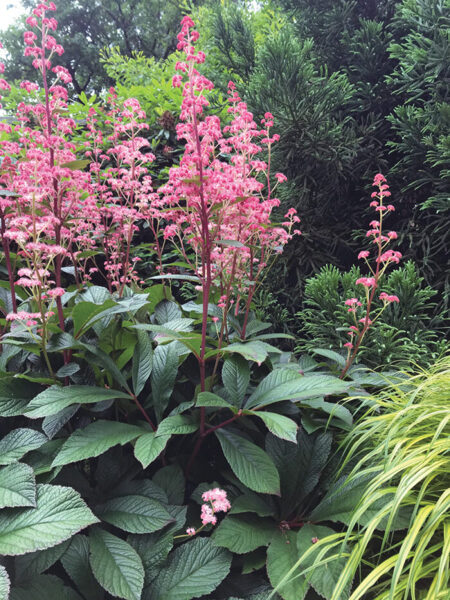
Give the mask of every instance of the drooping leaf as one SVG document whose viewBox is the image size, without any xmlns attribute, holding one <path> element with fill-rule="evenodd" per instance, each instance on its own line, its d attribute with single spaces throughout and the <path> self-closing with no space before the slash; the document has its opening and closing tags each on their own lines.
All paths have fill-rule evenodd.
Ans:
<svg viewBox="0 0 450 600">
<path fill-rule="evenodd" d="M 315 354 L 322 356 L 331 360 L 335 362 L 341 368 L 345 366 L 346 362 L 345 357 L 338 353 L 329 349 L 321 348 L 316 348 L 311 351 Z"/>
<path fill-rule="evenodd" d="M 173 528 L 169 527 L 168 529 L 150 534 L 142 535 L 129 535 L 127 541 L 138 553 L 143 563 L 145 574 L 145 585 L 148 586 L 155 578 L 158 574 L 162 565 L 173 546 Z"/>
<path fill-rule="evenodd" d="M 7 507 L 28 507 L 36 505 L 36 490 L 34 473 L 32 468 L 25 464 L 17 463 L 13 463 L 0 469 L 0 509 Z"/>
<path fill-rule="evenodd" d="M 177 303 L 167 300 L 163 300 L 156 306 L 154 314 L 158 324 L 163 325 L 168 322 L 174 319 L 180 318 L 183 315 Z"/>
<path fill-rule="evenodd" d="M 161 421 L 156 432 L 156 437 L 177 434 L 175 435 L 183 434 L 194 433 L 199 428 L 199 422 L 196 415 L 175 415 L 167 417 Z"/>
<path fill-rule="evenodd" d="M 176 464 L 164 467 L 158 470 L 153 477 L 153 482 L 155 483 L 166 492 L 169 503 L 182 505 L 184 501 L 185 489 L 185 480 L 183 472 L 180 466 Z"/>
<path fill-rule="evenodd" d="M 227 515 L 221 522 L 212 535 L 212 539 L 217 546 L 224 547 L 236 554 L 244 554 L 252 551 L 259 547 L 268 545 L 272 537 L 277 531 L 277 526 L 274 520 L 261 518 L 255 515 L 236 516 L 232 515 Z"/>
<path fill-rule="evenodd" d="M 296 444 L 296 439 L 298 427 L 296 423 L 291 419 L 283 415 L 277 413 L 260 411 L 244 411 L 244 414 L 253 415 L 260 418 L 265 424 L 271 433 L 280 438 Z"/>
<path fill-rule="evenodd" d="M 219 440 L 225 457 L 234 473 L 245 485 L 254 491 L 262 493 L 274 494 L 279 495 L 280 491 L 280 481 L 278 473 L 272 459 L 260 448 L 246 439 L 232 432 L 225 429 L 219 429 L 214 432 Z"/>
<path fill-rule="evenodd" d="M 132 373 L 133 389 L 136 396 L 140 394 L 150 376 L 153 363 L 153 351 L 150 337 L 146 331 L 136 330 L 137 337 L 138 339 L 133 358 L 132 367 Z"/>
<path fill-rule="evenodd" d="M 7 572 L 5 568 L 0 564 L 0 600 L 9 600 L 10 584 L 10 580 Z"/>
<path fill-rule="evenodd" d="M 76 362 L 72 362 L 67 364 L 60 367 L 56 373 L 56 376 L 61 378 L 66 377 L 73 375 L 79 371 L 81 367 Z"/>
<path fill-rule="evenodd" d="M 4 509 L 0 514 L 0 555 L 18 555 L 55 546 L 98 520 L 89 509 L 76 491 L 70 488 L 45 484 L 39 484 L 37 488 L 37 497 L 36 508 L 14 508 Z"/>
<path fill-rule="evenodd" d="M 42 389 L 40 386 L 31 384 L 31 383 L 21 379 L 13 378 L 0 378 L 0 417 L 10 417 L 22 415 L 31 399 Z"/>
<path fill-rule="evenodd" d="M 45 417 L 56 414 L 65 408 L 74 404 L 88 404 L 117 399 L 122 398 L 129 398 L 129 394 L 115 390 L 92 386 L 76 385 L 63 387 L 54 385 L 37 395 L 30 403 L 25 413 L 28 418 L 38 418 Z"/>
<path fill-rule="evenodd" d="M 208 358 L 219 353 L 233 353 L 238 354 L 248 360 L 254 361 L 259 365 L 263 363 L 267 357 L 269 352 L 273 352 L 280 353 L 280 350 L 262 341 L 256 341 L 242 342 L 243 343 L 238 342 L 226 346 L 220 350 L 209 351 L 206 356 Z"/>
<path fill-rule="evenodd" d="M 63 409 L 55 414 L 45 417 L 42 423 L 42 428 L 45 433 L 51 440 L 61 429 L 74 415 L 78 410 L 80 406 L 79 404 L 74 404 Z"/>
<path fill-rule="evenodd" d="M 27 428 L 19 428 L 11 431 L 4 437 L 0 441 L 0 465 L 6 465 L 21 459 L 26 454 L 30 451 L 38 448 L 48 441 L 48 439 L 42 432 Z"/>
<path fill-rule="evenodd" d="M 348 389 L 349 384 L 335 377 L 324 375 L 317 375 L 299 376 L 299 373 L 294 379 L 291 375 L 285 382 L 278 384 L 276 382 L 284 370 L 280 369 L 272 372 L 265 378 L 248 399 L 245 406 L 247 409 L 266 406 L 273 403 L 287 400 L 298 401 L 319 396 L 342 393 Z M 268 378 L 273 385 L 268 385 Z"/>
<path fill-rule="evenodd" d="M 82 600 L 79 594 L 72 588 L 65 586 L 63 581 L 55 575 L 39 574 L 28 580 L 24 581 L 18 585 L 14 585 L 11 589 L 10 600 L 27 600 L 45 598 L 45 600 Z"/>
<path fill-rule="evenodd" d="M 309 585 L 305 576 L 296 577 L 301 570 L 300 566 L 280 587 L 277 587 L 284 579 L 287 574 L 296 564 L 299 558 L 299 551 L 297 548 L 297 534 L 292 531 L 278 532 L 273 536 L 267 552 L 267 572 L 272 586 L 277 589 L 278 594 L 285 600 L 303 600 L 309 587 Z"/>
<path fill-rule="evenodd" d="M 328 459 L 331 448 L 332 436 L 329 432 L 311 435 L 306 434 L 303 430 L 299 430 L 297 436 L 297 445 L 293 444 L 268 434 L 266 440 L 266 450 L 271 457 L 277 468 L 280 475 L 281 487 L 281 510 L 283 519 L 298 507 L 301 503 L 314 489 L 318 483 L 322 472 Z"/>
<path fill-rule="evenodd" d="M 15 581 L 24 581 L 44 572 L 59 560 L 69 545 L 70 541 L 67 540 L 57 545 L 49 548 L 45 550 L 41 550 L 16 557 L 15 562 Z"/>
<path fill-rule="evenodd" d="M 153 402 L 158 422 L 161 421 L 162 416 L 169 402 L 175 382 L 178 370 L 178 354 L 174 343 L 157 346 L 154 352 L 153 363 L 153 369 L 151 375 L 151 382 Z"/>
<path fill-rule="evenodd" d="M 171 435 L 160 435 L 156 436 L 155 432 L 149 432 L 139 437 L 135 443 L 134 452 L 136 458 L 142 465 L 145 468 L 158 458 L 158 457 L 164 449 Z"/>
<path fill-rule="evenodd" d="M 222 368 L 222 378 L 227 396 L 235 407 L 239 408 L 241 407 L 247 391 L 250 380 L 250 370 L 248 362 L 240 356 L 236 355 L 226 359 Z"/>
<path fill-rule="evenodd" d="M 248 492 L 234 499 L 231 507 L 230 514 L 254 513 L 261 517 L 271 516 L 274 512 L 274 508 L 270 506 L 262 496 L 252 492 Z"/>
<path fill-rule="evenodd" d="M 89 561 L 89 541 L 86 535 L 78 534 L 72 538 L 69 546 L 64 553 L 61 560 L 64 569 L 74 583 L 76 589 L 80 591 L 87 600 L 103 600 L 104 596 L 104 592 L 94 577 L 92 571 Z"/>
<path fill-rule="evenodd" d="M 82 460 L 98 456 L 105 452 L 110 448 L 117 445 L 123 445 L 140 436 L 143 432 L 139 427 L 114 421 L 99 420 L 92 423 L 83 429 L 76 430 L 65 442 L 52 463 L 52 467 L 65 465 Z"/>
<path fill-rule="evenodd" d="M 115 306 L 115 302 L 110 298 L 101 304 L 85 301 L 78 302 L 73 308 L 72 313 L 72 317 L 74 329 L 74 334 L 75 338 L 79 338 L 82 333 L 87 329 L 86 324 L 93 319 L 96 315 L 101 313 L 110 307 Z"/>
<path fill-rule="evenodd" d="M 165 509 L 161 503 L 153 499 L 139 495 L 129 495 L 114 498 L 106 502 L 97 512 L 103 520 L 125 531 L 138 534 L 151 533 L 163 528 L 173 520 L 171 516 Z"/>
<path fill-rule="evenodd" d="M 200 392 L 197 396 L 196 402 L 196 406 L 203 407 L 233 408 L 234 408 L 230 403 L 222 398 L 216 394 L 209 392 Z"/>
<path fill-rule="evenodd" d="M 90 563 L 95 577 L 102 587 L 112 595 L 127 600 L 140 600 L 144 582 L 144 570 L 141 559 L 135 550 L 125 541 L 100 528 L 96 527 L 91 530 L 89 535 L 90 549 Z"/>
<path fill-rule="evenodd" d="M 211 540 L 207 538 L 198 538 L 178 548 L 170 554 L 167 562 L 149 588 L 148 600 L 189 600 L 206 595 L 215 590 L 227 575 L 229 571 L 231 562 L 231 555 L 227 550 L 214 546 Z"/>
</svg>

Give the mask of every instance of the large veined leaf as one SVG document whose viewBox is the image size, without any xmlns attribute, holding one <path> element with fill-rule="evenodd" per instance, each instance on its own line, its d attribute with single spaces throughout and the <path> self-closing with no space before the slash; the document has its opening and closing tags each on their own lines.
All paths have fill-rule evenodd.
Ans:
<svg viewBox="0 0 450 600">
<path fill-rule="evenodd" d="M 87 600 L 104 600 L 104 592 L 93 575 L 89 560 L 89 541 L 87 536 L 79 534 L 72 538 L 68 547 L 61 558 L 61 562 L 65 570 L 75 585 L 76 589 L 80 591 Z"/>
<path fill-rule="evenodd" d="M 5 568 L 1 565 L 0 566 L 0 600 L 8 600 L 9 598 L 10 584 L 10 580 L 7 572 Z"/>
<path fill-rule="evenodd" d="M 281 379 L 281 373 L 291 372 L 293 371 L 281 369 L 272 372 L 261 382 L 253 393 L 248 399 L 245 406 L 247 409 L 266 406 L 270 404 L 287 400 L 291 400 L 296 401 L 309 398 L 314 398 L 331 394 L 337 394 L 342 393 L 348 389 L 349 384 L 335 377 L 324 375 L 313 375 L 303 376 L 289 377 L 284 383 L 278 383 L 277 379 Z"/>
<path fill-rule="evenodd" d="M 218 429 L 215 433 L 219 440 L 225 457 L 230 465 L 235 475 L 248 487 L 254 491 L 262 493 L 274 494 L 279 495 L 280 491 L 280 481 L 278 472 L 271 458 L 260 448 L 248 440 L 225 429 Z"/>
<path fill-rule="evenodd" d="M 254 515 L 236 516 L 230 515 L 225 517 L 217 528 L 213 532 L 212 539 L 217 546 L 224 547 L 233 552 L 239 554 L 244 554 L 252 551 L 259 547 L 268 545 L 272 537 L 277 531 L 277 526 L 274 520 L 260 518 Z"/>
<path fill-rule="evenodd" d="M 260 418 L 265 424 L 271 433 L 280 438 L 291 442 L 296 443 L 296 438 L 298 426 L 293 420 L 283 415 L 271 412 L 255 411 L 244 411 L 244 414 L 253 415 Z"/>
<path fill-rule="evenodd" d="M 162 325 L 168 322 L 181 317 L 182 313 L 177 303 L 165 299 L 157 304 L 154 312 L 156 320 L 158 324 Z"/>
<path fill-rule="evenodd" d="M 245 397 L 250 380 L 250 370 L 248 362 L 238 355 L 226 359 L 222 369 L 222 381 L 223 381 L 227 396 L 235 407 L 240 408 Z"/>
<path fill-rule="evenodd" d="M 289 577 L 285 581 L 280 587 L 277 587 L 284 579 L 288 572 L 295 566 L 298 561 L 300 553 L 297 548 L 297 534 L 292 531 L 287 531 L 283 532 L 277 532 L 273 537 L 267 552 L 267 572 L 272 586 L 277 589 L 278 594 L 285 600 L 303 600 L 309 587 L 305 576 L 295 577 L 300 571 L 300 567 Z"/>
<path fill-rule="evenodd" d="M 297 435 L 297 443 L 296 445 L 269 434 L 266 439 L 266 450 L 276 466 L 280 475 L 281 487 L 281 518 L 287 518 L 315 488 L 319 481 L 322 472 L 327 462 L 331 449 L 332 435 L 327 432 L 311 435 L 306 434 L 301 428 Z"/>
<path fill-rule="evenodd" d="M 52 463 L 52 467 L 64 465 L 100 455 L 113 446 L 126 444 L 142 434 L 142 429 L 136 426 L 113 421 L 100 420 L 90 424 L 86 428 L 76 430 L 65 442 Z"/>
<path fill-rule="evenodd" d="M 219 353 L 235 353 L 240 355 L 247 359 L 255 362 L 259 365 L 264 362 L 270 352 L 280 353 L 280 350 L 262 341 L 250 341 L 248 342 L 239 342 L 231 344 L 219 350 L 212 350 L 207 353 L 206 356 L 208 358 Z"/>
<path fill-rule="evenodd" d="M 234 409 L 234 406 L 216 394 L 209 392 L 200 392 L 197 396 L 196 402 L 196 406 L 201 407 L 208 407 L 227 408 Z"/>
<path fill-rule="evenodd" d="M 261 517 L 269 516 L 273 515 L 275 511 L 273 506 L 272 506 L 260 495 L 249 491 L 244 494 L 234 499 L 231 508 L 230 514 L 254 513 Z"/>
<path fill-rule="evenodd" d="M 98 314 L 115 305 L 115 302 L 111 299 L 107 299 L 103 304 L 96 304 L 92 302 L 82 301 L 77 303 L 73 308 L 72 313 L 72 317 L 74 329 L 74 335 L 76 339 L 81 335 L 86 328 L 86 324 Z"/>
<path fill-rule="evenodd" d="M 114 596 L 128 600 L 140 600 L 144 582 L 144 570 L 142 562 L 136 551 L 125 541 L 98 527 L 90 531 L 90 563 L 95 577 L 102 587 Z"/>
<path fill-rule="evenodd" d="M 185 493 L 185 478 L 181 468 L 177 463 L 172 465 L 166 466 L 158 470 L 153 477 L 153 482 L 163 489 L 166 494 L 170 504 L 176 504 L 180 505 L 183 504 Z"/>
<path fill-rule="evenodd" d="M 29 404 L 25 414 L 30 418 L 38 418 L 45 417 L 56 414 L 65 408 L 73 404 L 87 404 L 122 398 L 129 398 L 128 394 L 119 391 L 92 386 L 77 385 L 65 387 L 54 385 L 39 394 Z"/>
<path fill-rule="evenodd" d="M 138 534 L 151 533 L 160 530 L 168 524 L 173 521 L 172 517 L 165 509 L 161 503 L 153 499 L 139 495 L 129 495 L 114 498 L 105 503 L 98 512 L 99 516 L 105 521 L 125 531 Z"/>
<path fill-rule="evenodd" d="M 229 571 L 231 562 L 231 555 L 227 550 L 214 546 L 211 540 L 207 538 L 198 538 L 178 548 L 170 554 L 167 562 L 151 585 L 147 596 L 148 600 L 189 600 L 203 596 L 215 590 L 227 575 Z"/>
<path fill-rule="evenodd" d="M 199 426 L 198 420 L 195 415 L 185 415 L 177 414 L 179 415 L 170 416 L 161 421 L 156 432 L 156 436 L 165 436 L 173 434 L 186 434 L 195 432 Z"/>
<path fill-rule="evenodd" d="M 63 581 L 58 577 L 54 575 L 41 574 L 35 576 L 12 587 L 10 594 L 10 600 L 29 600 L 33 599 L 58 600 L 82 600 L 79 594 L 72 588 L 65 586 Z"/>
<path fill-rule="evenodd" d="M 44 572 L 57 562 L 64 553 L 70 543 L 69 539 L 57 545 L 49 548 L 45 550 L 41 550 L 16 557 L 15 562 L 15 581 L 23 581 L 40 574 Z"/>
<path fill-rule="evenodd" d="M 0 509 L 7 507 L 26 507 L 35 506 L 36 502 L 36 496 L 35 479 L 33 469 L 25 464 L 17 463 L 13 463 L 3 468 L 0 468 Z"/>
<path fill-rule="evenodd" d="M 6 465 L 21 459 L 26 454 L 30 451 L 38 448 L 48 441 L 48 439 L 43 433 L 27 428 L 21 428 L 10 431 L 5 437 L 0 440 L 0 465 Z"/>
<path fill-rule="evenodd" d="M 305 399 L 300 402 L 304 405 L 302 406 L 307 406 L 315 410 L 321 410 L 333 417 L 337 418 L 344 422 L 346 425 L 351 426 L 353 422 L 353 417 L 350 411 L 344 406 L 340 404 L 326 401 L 321 398 L 315 398 L 313 399 Z"/>
<path fill-rule="evenodd" d="M 153 361 L 153 368 L 151 376 L 151 382 L 153 402 L 158 422 L 161 420 L 163 413 L 169 402 L 170 397 L 172 393 L 178 370 L 178 354 L 174 343 L 157 346 L 154 352 Z"/>
<path fill-rule="evenodd" d="M 174 527 L 170 527 L 162 531 L 156 532 L 151 534 L 141 535 L 129 535 L 127 540 L 138 553 L 141 558 L 144 567 L 145 575 L 145 585 L 147 586 L 158 574 L 162 565 L 173 546 Z"/>
<path fill-rule="evenodd" d="M 78 410 L 81 406 L 78 404 L 74 404 L 63 409 L 57 413 L 44 418 L 42 424 L 42 428 L 45 433 L 51 440 L 64 426 Z"/>
<path fill-rule="evenodd" d="M 88 526 L 98 521 L 75 490 L 65 487 L 42 484 L 37 486 L 37 497 L 36 508 L 12 508 L 4 509 L 0 514 L 0 555 L 18 555 L 48 548 L 56 545 Z"/>
<path fill-rule="evenodd" d="M 160 435 L 156 436 L 155 432 L 149 432 L 140 436 L 135 443 L 134 452 L 136 458 L 142 465 L 145 468 L 158 458 L 158 457 L 164 449 L 171 435 Z"/>
<path fill-rule="evenodd" d="M 146 331 L 137 330 L 136 332 L 138 341 L 136 346 L 132 364 L 132 373 L 133 389 L 136 396 L 140 394 L 150 376 L 153 364 L 153 351 L 150 337 Z"/>
<path fill-rule="evenodd" d="M 8 377 L 6 378 L 0 379 L 0 417 L 11 417 L 23 414 L 29 402 L 41 388 L 41 387 L 21 379 Z"/>
</svg>

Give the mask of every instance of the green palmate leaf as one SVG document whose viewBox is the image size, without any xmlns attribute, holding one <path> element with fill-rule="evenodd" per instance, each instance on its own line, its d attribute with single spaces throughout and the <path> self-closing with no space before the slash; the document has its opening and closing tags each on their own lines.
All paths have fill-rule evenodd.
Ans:
<svg viewBox="0 0 450 600">
<path fill-rule="evenodd" d="M 56 414 L 65 408 L 73 404 L 88 404 L 122 398 L 129 398 L 128 394 L 119 391 L 91 386 L 76 385 L 63 387 L 54 385 L 39 394 L 30 403 L 26 411 L 26 416 L 30 418 L 38 418 L 45 417 Z"/>
<path fill-rule="evenodd" d="M 64 553 L 61 559 L 62 566 L 73 582 L 77 590 L 81 592 L 86 599 L 91 600 L 104 600 L 104 592 L 94 577 L 92 571 L 89 561 L 89 542 L 87 536 L 79 534 L 72 538 L 69 546 Z"/>
<path fill-rule="evenodd" d="M 5 568 L 1 565 L 0 566 L 0 600 L 9 600 L 10 582 L 10 580 L 7 572 Z"/>
<path fill-rule="evenodd" d="M 135 550 L 125 541 L 98 527 L 91 530 L 89 538 L 90 542 L 90 563 L 95 577 L 102 587 L 114 596 L 128 600 L 140 600 L 144 582 L 144 570 L 141 559 Z"/>
<path fill-rule="evenodd" d="M 10 431 L 5 437 L 0 440 L 0 465 L 6 465 L 21 459 L 25 454 L 32 450 L 38 448 L 48 441 L 48 439 L 43 433 L 27 428 L 21 428 Z"/>
<path fill-rule="evenodd" d="M 0 379 L 0 417 L 11 417 L 19 415 L 22 415 L 29 402 L 42 388 L 38 385 L 34 385 L 29 382 L 20 379 L 6 378 Z"/>
<path fill-rule="evenodd" d="M 82 600 L 79 594 L 71 588 L 64 586 L 64 582 L 58 577 L 53 575 L 44 575 L 40 574 L 11 588 L 10 600 L 27 600 L 44 598 L 47 600 Z"/>
<path fill-rule="evenodd" d="M 160 435 L 156 436 L 155 432 L 149 432 L 142 435 L 137 439 L 134 449 L 134 453 L 136 458 L 142 465 L 144 469 L 151 464 L 161 454 L 170 438 L 170 435 Z"/>
<path fill-rule="evenodd" d="M 151 533 L 157 531 L 173 521 L 171 516 L 158 501 L 141 495 L 128 495 L 114 498 L 105 503 L 98 512 L 99 516 L 105 521 L 125 531 L 138 534 Z"/>
<path fill-rule="evenodd" d="M 265 424 L 271 433 L 280 438 L 291 442 L 296 443 L 296 439 L 298 427 L 296 423 L 291 419 L 277 413 L 252 411 L 244 411 L 244 414 L 253 415 L 259 417 Z"/>
<path fill-rule="evenodd" d="M 247 409 L 266 406 L 273 403 L 287 400 L 298 401 L 309 398 L 314 398 L 331 394 L 339 394 L 344 392 L 349 387 L 348 383 L 342 381 L 336 377 L 325 375 L 313 375 L 303 376 L 291 370 L 280 369 L 270 373 L 256 389 L 247 401 L 245 406 Z M 286 375 L 288 372 L 293 373 L 295 377 Z"/>
<path fill-rule="evenodd" d="M 267 552 L 267 572 L 272 586 L 277 589 L 278 594 L 285 600 L 303 600 L 309 587 L 305 576 L 295 577 L 296 572 L 290 577 L 279 587 L 277 587 L 283 580 L 290 569 L 295 566 L 299 558 L 299 552 L 297 548 L 297 534 L 291 530 L 284 532 L 276 532 L 272 539 Z"/>
<path fill-rule="evenodd" d="M 233 405 L 239 408 L 241 407 L 246 394 L 250 379 L 250 368 L 248 362 L 240 356 L 233 356 L 226 359 L 222 369 L 222 378 L 227 396 Z"/>
<path fill-rule="evenodd" d="M 18 463 L 14 463 L 0 469 L 0 509 L 7 507 L 28 507 L 36 505 L 36 494 L 34 473 L 32 468 L 25 464 Z"/>
<path fill-rule="evenodd" d="M 37 486 L 37 499 L 36 508 L 13 508 L 3 510 L 0 514 L 0 555 L 18 555 L 55 546 L 86 527 L 98 521 L 75 490 L 66 487 L 43 484 Z"/>
<path fill-rule="evenodd" d="M 123 445 L 142 435 L 142 429 L 135 426 L 118 422 L 112 421 L 99 420 L 90 424 L 86 428 L 76 430 L 65 442 L 52 463 L 52 467 L 59 466 L 98 456 L 105 452 L 110 448 L 117 445 Z"/>
<path fill-rule="evenodd" d="M 197 397 L 196 402 L 196 406 L 203 407 L 233 408 L 234 408 L 230 403 L 222 398 L 216 394 L 209 392 L 200 392 Z"/>
<path fill-rule="evenodd" d="M 153 369 L 151 375 L 151 382 L 153 402 L 158 422 L 160 421 L 165 410 L 169 402 L 175 382 L 178 370 L 178 355 L 176 347 L 174 343 L 157 346 L 154 352 L 153 363 Z"/>
<path fill-rule="evenodd" d="M 70 541 L 66 540 L 60 544 L 47 549 L 25 554 L 25 555 L 16 557 L 15 562 L 15 581 L 24 581 L 42 573 L 48 569 L 60 559 L 69 545 Z"/>
<path fill-rule="evenodd" d="M 153 351 L 150 338 L 147 332 L 138 330 L 136 331 L 138 340 L 133 358 L 132 367 L 132 373 L 133 389 L 136 396 L 140 394 L 151 374 L 153 362 Z"/>
<path fill-rule="evenodd" d="M 252 490 L 257 492 L 280 495 L 280 481 L 278 473 L 272 459 L 260 448 L 248 440 L 225 429 L 218 429 L 215 433 L 219 440 L 225 457 L 230 465 L 231 468 L 240 481 Z"/>
<path fill-rule="evenodd" d="M 175 415 L 165 418 L 160 424 L 156 432 L 156 437 L 174 434 L 186 434 L 195 432 L 199 426 L 199 422 L 195 415 Z"/>
<path fill-rule="evenodd" d="M 237 554 L 244 554 L 252 551 L 259 547 L 268 545 L 274 535 L 277 531 L 277 526 L 274 520 L 260 518 L 255 515 L 236 516 L 230 515 L 224 518 L 220 524 L 215 530 L 212 536 L 213 541 L 217 546 L 224 547 Z"/>
<path fill-rule="evenodd" d="M 231 562 L 231 556 L 229 552 L 222 548 L 215 547 L 209 538 L 198 538 L 178 548 L 170 554 L 167 562 L 149 588 L 148 600 L 189 600 L 206 595 L 215 590 L 227 575 L 229 571 Z"/>
</svg>

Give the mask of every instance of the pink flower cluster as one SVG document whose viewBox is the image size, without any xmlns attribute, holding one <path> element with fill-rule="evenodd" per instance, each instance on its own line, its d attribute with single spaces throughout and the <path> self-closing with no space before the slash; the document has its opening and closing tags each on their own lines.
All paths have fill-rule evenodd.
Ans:
<svg viewBox="0 0 450 600">
<path fill-rule="evenodd" d="M 371 318 L 372 305 L 379 282 L 389 265 L 398 264 L 402 256 L 400 252 L 386 248 L 390 243 L 397 238 L 397 233 L 393 230 L 384 235 L 383 228 L 383 221 L 387 214 L 394 211 L 395 207 L 391 204 L 385 205 L 383 200 L 391 196 L 385 177 L 381 174 L 376 174 L 373 183 L 378 189 L 371 194 L 372 201 L 369 205 L 379 213 L 377 219 L 370 222 L 370 228 L 365 236 L 372 238 L 372 243 L 375 247 L 374 260 L 374 268 L 369 263 L 371 252 L 367 250 L 360 251 L 357 259 L 364 260 L 370 272 L 370 276 L 359 277 L 355 284 L 363 286 L 365 294 L 364 299 L 352 298 L 345 300 L 345 305 L 349 307 L 347 311 L 353 315 L 354 324 L 349 329 L 350 341 L 343 345 L 348 349 L 347 361 L 342 374 L 346 373 L 354 359 L 362 341 L 368 329 L 378 318 L 389 303 L 400 301 L 396 295 L 389 295 L 384 292 L 380 293 L 379 298 L 383 304 L 382 308 Z M 357 318 L 358 311 L 365 316 Z"/>
<path fill-rule="evenodd" d="M 214 488 L 203 493 L 202 498 L 205 503 L 201 507 L 201 515 L 202 527 L 203 527 L 209 524 L 215 525 L 217 521 L 216 513 L 221 512 L 227 512 L 231 507 L 230 503 L 227 498 L 227 492 L 219 488 Z M 192 536 L 199 532 L 193 528 L 189 528 L 185 530 L 188 536 Z"/>
</svg>

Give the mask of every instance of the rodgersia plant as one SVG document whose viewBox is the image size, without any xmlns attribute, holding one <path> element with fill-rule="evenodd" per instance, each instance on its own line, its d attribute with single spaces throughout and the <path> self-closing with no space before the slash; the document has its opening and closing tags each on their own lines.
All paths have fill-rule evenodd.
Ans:
<svg viewBox="0 0 450 600">
<path fill-rule="evenodd" d="M 391 203 L 385 204 L 385 199 L 391 196 L 385 177 L 381 174 L 376 174 L 373 184 L 378 189 L 372 193 L 372 199 L 370 206 L 377 212 L 377 219 L 371 221 L 367 234 L 375 248 L 374 257 L 369 249 L 359 252 L 358 259 L 364 260 L 371 276 L 358 278 L 355 283 L 362 286 L 364 290 L 364 295 L 363 299 L 350 298 L 345 301 L 348 311 L 354 318 L 354 323 L 349 330 L 350 341 L 344 344 L 348 351 L 346 363 L 341 372 L 341 378 L 343 378 L 355 359 L 361 344 L 368 330 L 378 319 L 389 303 L 399 302 L 398 296 L 380 292 L 378 298 L 383 304 L 373 312 L 373 305 L 380 281 L 390 265 L 399 263 L 402 256 L 400 252 L 388 248 L 389 244 L 398 237 L 395 231 L 386 232 L 383 228 L 385 219 L 389 213 L 396 209 Z"/>
<path fill-rule="evenodd" d="M 121 103 L 112 89 L 105 107 L 91 106 L 82 124 L 71 118 L 67 92 L 68 72 L 51 62 L 63 51 L 49 32 L 55 31 L 54 4 L 42 2 L 34 9 L 24 41 L 43 80 L 42 103 L 35 83 L 24 83 L 30 100 L 19 105 L 14 127 L 3 126 L 1 176 L 1 235 L 11 296 L 0 286 L 0 300 L 5 314 L 0 361 L 0 440 L 0 557 L 0 594 L 12 584 L 11 598 L 52 596 L 104 600 L 112 596 L 132 600 L 187 600 L 212 594 L 226 598 L 230 588 L 244 598 L 248 564 L 257 565 L 255 590 L 270 591 L 281 579 L 278 557 L 296 547 L 287 545 L 300 529 L 305 545 L 322 536 L 323 528 L 310 523 L 328 522 L 326 465 L 332 452 L 332 428 L 349 429 L 353 413 L 337 401 L 352 385 L 326 372 L 313 371 L 268 342 L 278 335 L 261 333 L 268 327 L 251 314 L 252 297 L 271 261 L 294 234 L 298 218 L 291 208 L 280 225 L 271 221 L 279 202 L 273 194 L 285 178 L 280 172 L 271 177 L 272 117 L 268 112 L 258 125 L 230 83 L 228 125 L 205 113 L 212 84 L 198 70 L 205 56 L 193 46 L 198 36 L 189 17 L 184 18 L 178 44 L 186 59 L 179 62 L 173 84 L 182 86 L 183 99 L 177 133 L 186 146 L 179 165 L 170 170 L 166 184 L 155 192 L 149 170 L 153 160 L 146 137 L 145 115 L 136 99 Z M 132 256 L 134 233 L 145 220 L 151 230 L 160 273 L 157 284 L 142 289 Z M 182 306 L 174 300 L 168 283 L 172 275 L 196 281 L 199 298 Z M 178 274 L 164 272 L 168 244 L 181 252 Z M 320 578 L 310 585 L 328 596 Z M 103 277 L 107 286 L 92 285 L 92 276 Z M 315 509 L 320 496 L 326 499 L 319 514 Z M 261 569 L 267 563 L 269 581 Z"/>
</svg>

